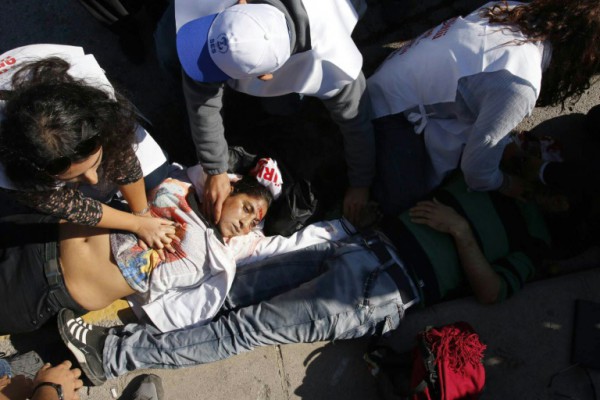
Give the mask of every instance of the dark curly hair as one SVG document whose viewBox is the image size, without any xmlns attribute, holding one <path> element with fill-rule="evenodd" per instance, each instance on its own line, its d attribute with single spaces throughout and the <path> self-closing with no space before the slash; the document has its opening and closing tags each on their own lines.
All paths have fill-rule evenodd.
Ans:
<svg viewBox="0 0 600 400">
<path fill-rule="evenodd" d="M 0 125 L 0 157 L 8 175 L 15 184 L 23 188 L 49 185 L 57 180 L 42 170 L 51 160 L 64 156 L 73 157 L 76 146 L 82 141 L 97 135 L 103 148 L 102 177 L 107 180 L 115 179 L 120 160 L 134 152 L 132 145 L 135 139 L 136 115 L 133 105 L 116 91 L 114 98 L 104 91 L 74 78 L 67 73 L 70 67 L 69 62 L 57 57 L 52 57 L 24 64 L 12 77 L 12 91 L 6 91 L 1 94 L 7 99 L 4 111 L 4 118 Z M 88 154 L 71 160 L 78 161 L 87 158 Z"/>
<path fill-rule="evenodd" d="M 543 74 L 542 87 L 538 102 L 541 106 L 562 104 L 563 108 L 567 99 L 573 96 L 575 102 L 590 86 L 590 80 L 594 74 L 600 72 L 600 0 L 534 0 L 530 3 L 509 8 L 505 3 L 500 3 L 484 10 L 483 14 L 490 22 L 511 26 L 528 37 L 527 42 L 548 41 L 552 46 L 552 56 L 549 67 Z"/>
<path fill-rule="evenodd" d="M 251 176 L 243 176 L 241 179 L 231 184 L 233 189 L 231 195 L 234 196 L 238 194 L 245 194 L 252 197 L 257 198 L 262 198 L 267 204 L 269 208 L 273 200 L 272 194 L 269 189 L 259 182 L 258 182 L 256 178 Z"/>
</svg>

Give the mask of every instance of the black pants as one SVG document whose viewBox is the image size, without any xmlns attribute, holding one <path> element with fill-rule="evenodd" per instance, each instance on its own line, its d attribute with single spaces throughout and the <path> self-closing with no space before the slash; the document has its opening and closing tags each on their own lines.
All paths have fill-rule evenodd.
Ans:
<svg viewBox="0 0 600 400">
<path fill-rule="evenodd" d="M 0 298 L 2 302 L 0 309 L 0 335 L 32 331 L 38 328 L 62 308 L 71 308 L 78 314 L 86 311 L 71 298 L 66 289 L 59 264 L 58 239 L 58 223 L 55 217 L 33 214 L 20 214 L 0 218 Z"/>
</svg>

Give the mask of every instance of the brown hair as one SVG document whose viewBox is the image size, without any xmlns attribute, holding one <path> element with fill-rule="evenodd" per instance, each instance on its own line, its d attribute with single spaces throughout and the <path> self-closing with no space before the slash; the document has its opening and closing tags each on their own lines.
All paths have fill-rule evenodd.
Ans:
<svg viewBox="0 0 600 400">
<path fill-rule="evenodd" d="M 124 157 L 134 156 L 132 146 L 135 140 L 136 114 L 133 105 L 116 91 L 114 99 L 105 91 L 73 78 L 68 73 L 71 64 L 58 57 L 51 57 L 22 65 L 12 78 L 12 91 L 2 93 L 7 99 L 4 111 L 5 118 L 0 125 L 0 155 L 9 177 L 20 187 L 31 187 L 52 183 L 54 178 L 45 173 L 42 168 L 50 160 L 73 153 L 73 151 L 80 142 L 98 134 L 104 150 L 102 164 L 103 178 L 109 180 L 117 179 L 120 164 Z"/>
<path fill-rule="evenodd" d="M 551 105 L 564 104 L 569 97 L 573 97 L 575 102 L 589 87 L 592 76 L 600 71 L 600 0 L 534 0 L 530 3 L 509 8 L 506 3 L 500 3 L 484 10 L 483 14 L 492 23 L 507 25 L 519 30 L 528 37 L 527 42 L 548 41 L 552 47 L 552 57 L 548 69 L 543 73 L 541 93 L 537 105 Z"/>
</svg>

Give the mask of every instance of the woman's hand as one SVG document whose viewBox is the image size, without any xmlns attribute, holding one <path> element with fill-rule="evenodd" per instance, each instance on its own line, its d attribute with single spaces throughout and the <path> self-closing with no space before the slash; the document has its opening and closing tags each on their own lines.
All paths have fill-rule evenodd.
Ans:
<svg viewBox="0 0 600 400">
<path fill-rule="evenodd" d="M 137 216 L 137 228 L 134 232 L 138 236 L 139 240 L 138 244 L 144 249 L 150 247 L 158 251 L 161 260 L 165 260 L 163 248 L 174 254 L 175 250 L 172 246 L 172 240 L 178 240 L 176 234 L 176 227 L 174 222 L 165 219 L 152 216 L 149 212 L 141 216 Z"/>
<path fill-rule="evenodd" d="M 440 232 L 449 234 L 456 238 L 462 236 L 470 231 L 470 227 L 468 221 L 460 215 L 452 208 L 441 203 L 435 199 L 432 201 L 422 201 L 408 211 L 412 222 L 426 225 Z"/>
</svg>

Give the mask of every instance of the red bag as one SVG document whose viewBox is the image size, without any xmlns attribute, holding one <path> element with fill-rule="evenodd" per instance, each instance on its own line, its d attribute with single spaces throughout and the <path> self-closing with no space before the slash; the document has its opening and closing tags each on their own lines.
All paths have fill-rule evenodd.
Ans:
<svg viewBox="0 0 600 400">
<path fill-rule="evenodd" d="M 437 399 L 444 400 L 477 399 L 483 390 L 485 379 L 485 370 L 481 362 L 486 346 L 480 342 L 478 335 L 467 322 L 458 322 L 453 324 L 426 330 L 420 333 L 417 338 L 419 343 L 413 352 L 413 365 L 411 377 L 412 400 L 428 400 Z"/>
</svg>

